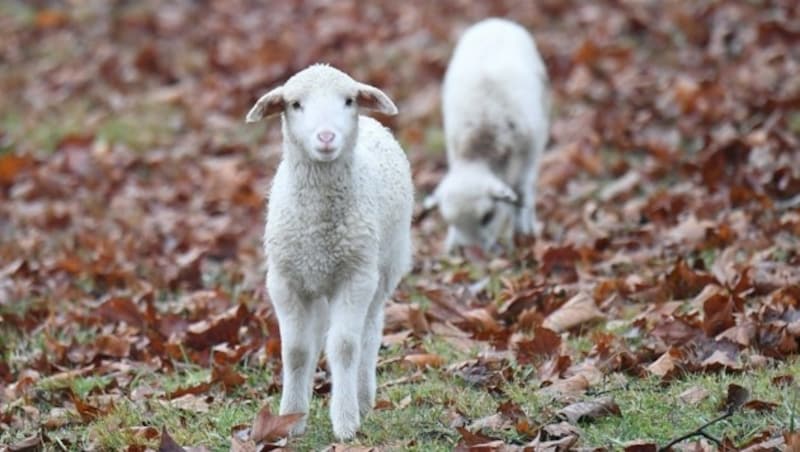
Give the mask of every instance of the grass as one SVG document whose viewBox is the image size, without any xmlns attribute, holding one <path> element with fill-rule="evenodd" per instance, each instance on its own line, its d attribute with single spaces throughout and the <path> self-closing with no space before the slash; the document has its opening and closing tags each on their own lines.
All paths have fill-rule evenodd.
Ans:
<svg viewBox="0 0 800 452">
<path fill-rule="evenodd" d="M 775 387 L 770 380 L 779 375 L 800 374 L 800 359 L 740 374 L 688 374 L 666 385 L 654 379 L 633 379 L 625 388 L 614 382 L 594 388 L 612 395 L 621 408 L 622 416 L 581 423 L 581 445 L 617 448 L 630 441 L 644 439 L 663 444 L 717 416 L 728 384 L 735 383 L 750 389 L 753 398 L 778 403 L 777 408 L 765 414 L 745 409 L 707 430 L 716 437 L 728 436 L 738 445 L 767 429 L 784 430 L 796 429 L 800 415 L 800 397 L 795 389 Z M 166 401 L 162 394 L 208 381 L 210 370 L 193 365 L 179 365 L 179 370 L 167 375 L 141 370 L 136 371 L 128 387 L 109 391 L 118 394 L 108 412 L 87 424 L 75 422 L 47 431 L 51 441 L 60 441 L 74 450 L 92 446 L 105 450 L 120 450 L 134 443 L 157 447 L 157 438 L 145 439 L 135 428 L 144 426 L 163 427 L 182 445 L 204 445 L 213 450 L 229 450 L 232 429 L 248 425 L 265 402 L 277 413 L 279 394 L 266 394 L 272 378 L 271 371 L 250 362 L 237 369 L 247 377 L 246 383 L 227 394 L 219 387 L 196 397 L 196 405 L 184 406 Z M 393 385 L 379 389 L 378 398 L 387 409 L 374 410 L 365 420 L 354 445 L 383 447 L 389 450 L 450 451 L 461 438 L 450 422 L 460 415 L 467 424 L 495 413 L 499 405 L 507 399 L 515 400 L 536 426 L 556 421 L 555 414 L 566 403 L 548 399 L 537 392 L 540 386 L 529 366 L 514 368 L 515 379 L 500 384 L 501 393 L 472 385 L 446 371 L 446 366 L 474 356 L 456 350 L 434 335 L 420 341 L 421 348 L 444 357 L 445 367 L 422 370 L 423 379 L 415 383 Z M 68 388 L 81 398 L 93 402 L 112 382 L 110 377 L 87 376 L 55 381 L 42 379 L 33 393 L 33 406 L 46 418 L 65 406 L 64 390 Z M 328 417 L 328 398 L 314 395 L 307 433 L 289 443 L 297 450 L 319 450 L 335 442 Z M 402 362 L 403 347 L 394 346 L 382 351 L 381 359 L 389 363 L 379 370 L 379 385 L 419 371 Z M 12 443 L 37 430 L 39 425 L 30 425 L 22 431 L 0 431 L 0 444 Z M 684 403 L 679 396 L 686 390 L 699 387 L 708 391 L 708 397 L 696 404 Z M 484 433 L 510 442 L 523 443 L 531 438 L 523 438 L 513 429 Z M 585 340 L 579 339 L 568 343 L 578 349 L 589 347 Z M 132 396 L 142 390 L 152 390 L 155 395 L 148 397 Z M 39 341 L 28 338 L 24 341 L 31 345 Z M 592 399 L 589 394 L 579 400 Z M 23 339 L 5 336 L 13 341 Z"/>
</svg>

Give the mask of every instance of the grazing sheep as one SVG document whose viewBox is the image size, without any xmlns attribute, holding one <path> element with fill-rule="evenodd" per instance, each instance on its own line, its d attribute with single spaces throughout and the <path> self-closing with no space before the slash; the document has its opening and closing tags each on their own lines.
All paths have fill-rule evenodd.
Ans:
<svg viewBox="0 0 800 452">
<path fill-rule="evenodd" d="M 413 189 L 408 159 L 390 132 L 374 119 L 358 115 L 358 107 L 393 115 L 398 112 L 392 101 L 377 88 L 358 82 L 333 67 L 319 64 L 310 66 L 259 99 L 246 117 L 249 123 L 277 113 L 282 113 L 283 157 L 272 182 L 264 241 L 267 258 L 267 288 L 279 320 L 282 341 L 283 385 L 280 413 L 306 413 L 292 433 L 301 434 L 305 429 L 314 372 L 324 342 L 332 377 L 330 412 L 334 433 L 341 440 L 352 438 L 360 425 L 361 418 L 374 405 L 376 386 L 376 366 L 382 333 L 384 304 L 411 265 L 410 225 L 413 207 Z"/>
<path fill-rule="evenodd" d="M 443 85 L 443 113 L 449 171 L 434 192 L 425 202 L 426 210 L 437 206 L 449 226 L 445 247 L 449 253 L 456 245 L 479 245 L 487 250 L 500 241 L 513 246 L 513 230 L 526 235 L 534 233 L 538 226 L 535 214 L 535 189 L 540 157 L 547 143 L 549 130 L 549 101 L 547 72 L 532 37 L 522 26 L 507 20 L 492 18 L 474 24 L 464 32 L 455 49 L 447 69 Z"/>
</svg>

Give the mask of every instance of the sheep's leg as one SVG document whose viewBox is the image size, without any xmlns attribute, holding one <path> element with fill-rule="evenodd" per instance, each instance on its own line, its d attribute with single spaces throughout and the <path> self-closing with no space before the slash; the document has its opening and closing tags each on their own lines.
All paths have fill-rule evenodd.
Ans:
<svg viewBox="0 0 800 452">
<path fill-rule="evenodd" d="M 383 317 L 384 303 L 389 294 L 384 288 L 380 288 L 373 299 L 367 313 L 361 346 L 362 346 L 359 368 L 358 391 L 359 410 L 362 417 L 374 406 L 376 390 L 376 370 L 383 329 Z"/>
<path fill-rule="evenodd" d="M 461 233 L 453 226 L 449 226 L 447 232 L 445 242 L 444 250 L 445 254 L 452 254 L 458 246 L 462 245 L 463 241 L 461 237 Z"/>
<path fill-rule="evenodd" d="M 523 186 L 517 190 L 522 194 L 521 204 L 517 211 L 515 228 L 517 232 L 526 235 L 537 234 L 539 229 L 535 211 L 536 195 L 537 168 L 531 168 L 524 178 Z"/>
<path fill-rule="evenodd" d="M 358 367 L 360 362 L 362 341 L 369 304 L 375 296 L 378 282 L 377 271 L 358 275 L 349 281 L 343 283 L 342 287 L 331 302 L 330 311 L 330 327 L 326 344 L 326 350 L 332 377 L 332 392 L 330 406 L 330 414 L 335 436 L 340 440 L 347 440 L 354 436 L 360 425 L 360 419 L 358 393 Z"/>
<path fill-rule="evenodd" d="M 309 331 L 324 331 L 325 300 L 304 301 L 286 285 L 281 277 L 268 275 L 268 289 L 278 318 L 281 336 L 282 374 L 283 387 L 280 406 L 280 414 L 305 413 L 304 417 L 292 428 L 291 435 L 301 435 L 305 430 L 312 388 L 313 377 L 320 350 L 320 341 L 309 340 Z"/>
</svg>

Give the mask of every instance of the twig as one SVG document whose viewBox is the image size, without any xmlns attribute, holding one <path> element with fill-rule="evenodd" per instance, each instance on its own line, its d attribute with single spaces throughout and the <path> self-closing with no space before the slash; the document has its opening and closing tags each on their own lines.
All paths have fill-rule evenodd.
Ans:
<svg viewBox="0 0 800 452">
<path fill-rule="evenodd" d="M 630 389 L 630 383 L 626 383 L 621 385 L 620 385 L 606 389 L 596 391 L 591 389 L 586 391 L 586 395 L 592 397 L 606 394 L 619 391 L 626 391 Z"/>
<path fill-rule="evenodd" d="M 695 430 L 680 437 L 673 440 L 665 446 L 660 448 L 658 452 L 666 452 L 673 446 L 678 443 L 694 436 L 702 436 L 714 442 L 717 446 L 721 446 L 721 442 L 706 432 L 705 433 L 704 429 L 729 417 L 734 414 L 735 410 L 729 410 L 724 414 L 704 424 Z"/>
</svg>

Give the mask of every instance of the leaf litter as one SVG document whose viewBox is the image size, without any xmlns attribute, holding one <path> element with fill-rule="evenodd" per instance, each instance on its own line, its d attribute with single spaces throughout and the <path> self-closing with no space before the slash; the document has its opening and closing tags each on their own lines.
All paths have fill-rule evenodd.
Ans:
<svg viewBox="0 0 800 452">
<path fill-rule="evenodd" d="M 276 126 L 257 132 L 239 127 L 243 113 L 259 94 L 314 60 L 327 60 L 389 91 L 403 113 L 384 119 L 407 149 L 419 193 L 430 192 L 446 168 L 440 140 L 439 86 L 455 36 L 467 23 L 491 15 L 509 15 L 533 30 L 549 70 L 555 106 L 550 150 L 543 158 L 538 207 L 545 228 L 539 238 L 519 241 L 516 251 L 500 257 L 441 258 L 443 227 L 435 213 L 414 223 L 417 266 L 388 304 L 384 344 L 399 349 L 406 373 L 381 382 L 380 388 L 419 383 L 433 373 L 500 395 L 519 375 L 514 366 L 533 369 L 528 383 L 554 402 L 571 424 L 496 412 L 482 427 L 523 430 L 530 447 L 562 449 L 577 445 L 581 433 L 568 425 L 589 421 L 598 400 L 590 395 L 606 378 L 651 376 L 667 384 L 689 373 L 738 373 L 797 358 L 800 347 L 800 216 L 795 212 L 800 194 L 797 64 L 797 9 L 781 1 L 764 10 L 745 0 L 698 5 L 688 2 L 545 2 L 528 5 L 506 2 L 464 5 L 448 2 L 376 3 L 369 14 L 352 2 L 295 9 L 290 2 L 272 6 L 269 15 L 246 1 L 205 9 L 147 1 L 134 8 L 107 8 L 90 2 L 77 10 L 32 6 L 29 22 L 3 16 L 0 114 L 24 119 L 0 131 L 0 425 L 6 430 L 42 423 L 46 434 L 68 422 L 93 423 L 123 397 L 179 405 L 186 411 L 207 409 L 206 397 L 239 397 L 249 383 L 241 366 L 267 366 L 276 376 L 280 368 L 278 327 L 263 286 L 263 195 L 279 158 Z M 61 394 L 46 421 L 29 405 L 39 386 L 92 377 L 111 381 L 87 394 Z M 180 387 L 133 388 L 130 383 L 141 371 L 168 377 L 188 364 L 209 370 L 210 378 Z M 422 344 L 430 337 L 440 338 L 471 359 L 459 362 Z M 769 412 L 775 401 L 743 400 L 740 393 L 728 408 Z M 471 436 L 462 447 L 511 448 L 498 436 Z M 50 438 L 30 430 L 11 447 L 37 447 Z M 794 432 L 772 433 L 760 443 L 798 445 Z M 680 395 L 685 404 L 699 403 L 708 396 L 697 390 Z M 135 443 L 155 445 L 151 430 L 142 430 Z M 41 64 L 56 44 L 70 51 Z M 45 335 L 39 348 L 23 342 L 29 335 Z M 261 394 L 268 398 L 280 390 L 275 378 Z M 774 385 L 797 386 L 791 375 L 784 375 Z M 67 131 L 67 119 L 75 114 L 80 127 Z M 65 111 L 82 100 L 88 110 Z M 588 351 L 573 345 L 581 339 L 590 342 Z M 326 372 L 316 386 L 324 393 Z M 65 122 L 61 132 L 51 118 Z"/>
</svg>

